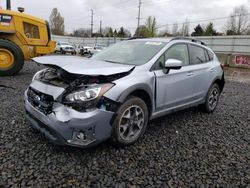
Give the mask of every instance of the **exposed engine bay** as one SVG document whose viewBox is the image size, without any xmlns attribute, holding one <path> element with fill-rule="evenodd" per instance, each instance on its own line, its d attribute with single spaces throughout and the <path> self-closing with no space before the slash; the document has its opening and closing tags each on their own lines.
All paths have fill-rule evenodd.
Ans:
<svg viewBox="0 0 250 188">
<path fill-rule="evenodd" d="M 54 66 L 50 66 L 37 74 L 35 79 L 42 81 L 42 82 L 66 88 L 70 87 L 85 86 L 83 85 L 99 84 L 110 83 L 113 81 L 128 75 L 131 71 L 123 73 L 115 74 L 107 76 L 100 75 L 98 76 L 94 76 L 84 75 L 74 74 L 70 73 L 59 67 Z"/>
<path fill-rule="evenodd" d="M 63 104 L 78 111 L 83 112 L 90 111 L 95 108 L 101 109 L 114 112 L 118 107 L 120 103 L 110 100 L 102 95 L 114 86 L 113 81 L 128 75 L 132 70 L 124 73 L 120 73 L 107 76 L 102 75 L 96 76 L 83 75 L 75 74 L 70 73 L 59 67 L 55 66 L 48 66 L 48 67 L 40 71 L 34 76 L 33 80 L 37 80 L 44 83 L 55 86 L 64 88 L 65 90 L 55 101 Z M 51 109 L 46 111 L 44 104 L 51 107 L 53 102 L 50 97 L 48 105 L 44 99 L 46 99 L 49 97 L 44 97 L 44 93 L 40 95 L 41 101 L 36 102 L 32 101 L 32 104 L 37 106 L 44 107 L 39 110 L 43 110 L 45 114 L 52 113 Z M 29 93 L 31 98 L 35 92 L 39 97 L 39 91 L 34 91 L 31 87 Z"/>
</svg>

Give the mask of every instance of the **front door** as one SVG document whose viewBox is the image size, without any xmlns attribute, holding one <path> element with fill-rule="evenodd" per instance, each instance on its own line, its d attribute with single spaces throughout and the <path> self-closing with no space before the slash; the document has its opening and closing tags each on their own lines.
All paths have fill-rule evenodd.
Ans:
<svg viewBox="0 0 250 188">
<path fill-rule="evenodd" d="M 156 77 L 156 98 L 155 96 L 156 104 L 156 111 L 162 111 L 170 109 L 187 105 L 193 101 L 193 72 L 191 67 L 189 61 L 188 49 L 186 44 L 175 44 L 166 51 L 162 56 L 156 63 L 156 67 L 154 72 Z M 169 59 L 176 59 L 182 61 L 183 65 L 181 69 L 177 70 L 170 70 L 169 73 L 164 73 L 163 69 L 163 63 Z"/>
</svg>

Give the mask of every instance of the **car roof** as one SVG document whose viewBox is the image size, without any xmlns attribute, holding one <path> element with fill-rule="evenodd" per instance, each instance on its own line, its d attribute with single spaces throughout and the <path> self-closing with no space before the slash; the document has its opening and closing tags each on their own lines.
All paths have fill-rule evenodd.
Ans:
<svg viewBox="0 0 250 188">
<path fill-rule="evenodd" d="M 140 41 L 155 42 L 162 42 L 167 43 L 171 41 L 171 38 L 136 38 L 131 40 L 136 41 Z"/>
<path fill-rule="evenodd" d="M 207 46 L 206 45 L 205 43 L 194 38 L 188 37 L 173 37 L 171 38 L 136 38 L 132 39 L 134 38 L 129 39 L 133 41 L 137 41 L 154 42 L 161 42 L 168 43 L 172 41 L 175 42 L 181 42 L 185 43 L 194 44 L 204 48 L 208 50 L 213 53 L 214 53 L 212 49 Z"/>
</svg>

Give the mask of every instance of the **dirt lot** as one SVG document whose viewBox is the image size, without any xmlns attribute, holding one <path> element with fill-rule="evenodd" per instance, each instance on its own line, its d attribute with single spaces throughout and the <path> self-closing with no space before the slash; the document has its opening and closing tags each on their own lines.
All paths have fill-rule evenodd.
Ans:
<svg viewBox="0 0 250 188">
<path fill-rule="evenodd" d="M 143 139 L 131 147 L 121 148 L 116 148 L 109 141 L 94 148 L 85 150 L 75 148 L 54 146 L 36 132 L 32 131 L 25 119 L 25 115 L 23 103 L 23 94 L 30 82 L 34 73 L 41 68 L 33 63 L 28 63 L 18 76 L 0 78 L 0 141 L 0 187 L 128 187 L 181 187 L 188 186 L 207 187 L 250 186 L 250 83 L 227 82 L 217 109 L 213 114 L 205 114 L 194 108 L 180 112 L 152 121 Z"/>
</svg>

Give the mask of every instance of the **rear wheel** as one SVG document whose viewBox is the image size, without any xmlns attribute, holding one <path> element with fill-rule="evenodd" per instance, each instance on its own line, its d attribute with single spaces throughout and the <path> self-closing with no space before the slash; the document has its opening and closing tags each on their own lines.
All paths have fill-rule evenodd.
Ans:
<svg viewBox="0 0 250 188">
<path fill-rule="evenodd" d="M 20 48 L 14 43 L 10 41 L 2 39 L 0 39 L 0 76 L 8 76 L 13 75 L 19 72 L 22 68 L 24 64 L 24 57 L 22 52 Z"/>
<path fill-rule="evenodd" d="M 115 118 L 112 129 L 112 139 L 115 144 L 123 146 L 125 145 L 129 145 L 135 143 L 138 139 L 142 137 L 146 129 L 148 122 L 148 111 L 147 106 L 143 100 L 137 97 L 131 97 L 118 109 L 116 118 Z"/>
<path fill-rule="evenodd" d="M 210 88 L 207 94 L 205 103 L 201 105 L 202 110 L 208 113 L 209 113 L 213 112 L 216 108 L 218 104 L 220 93 L 220 89 L 218 84 L 216 83 L 214 83 Z"/>
</svg>

